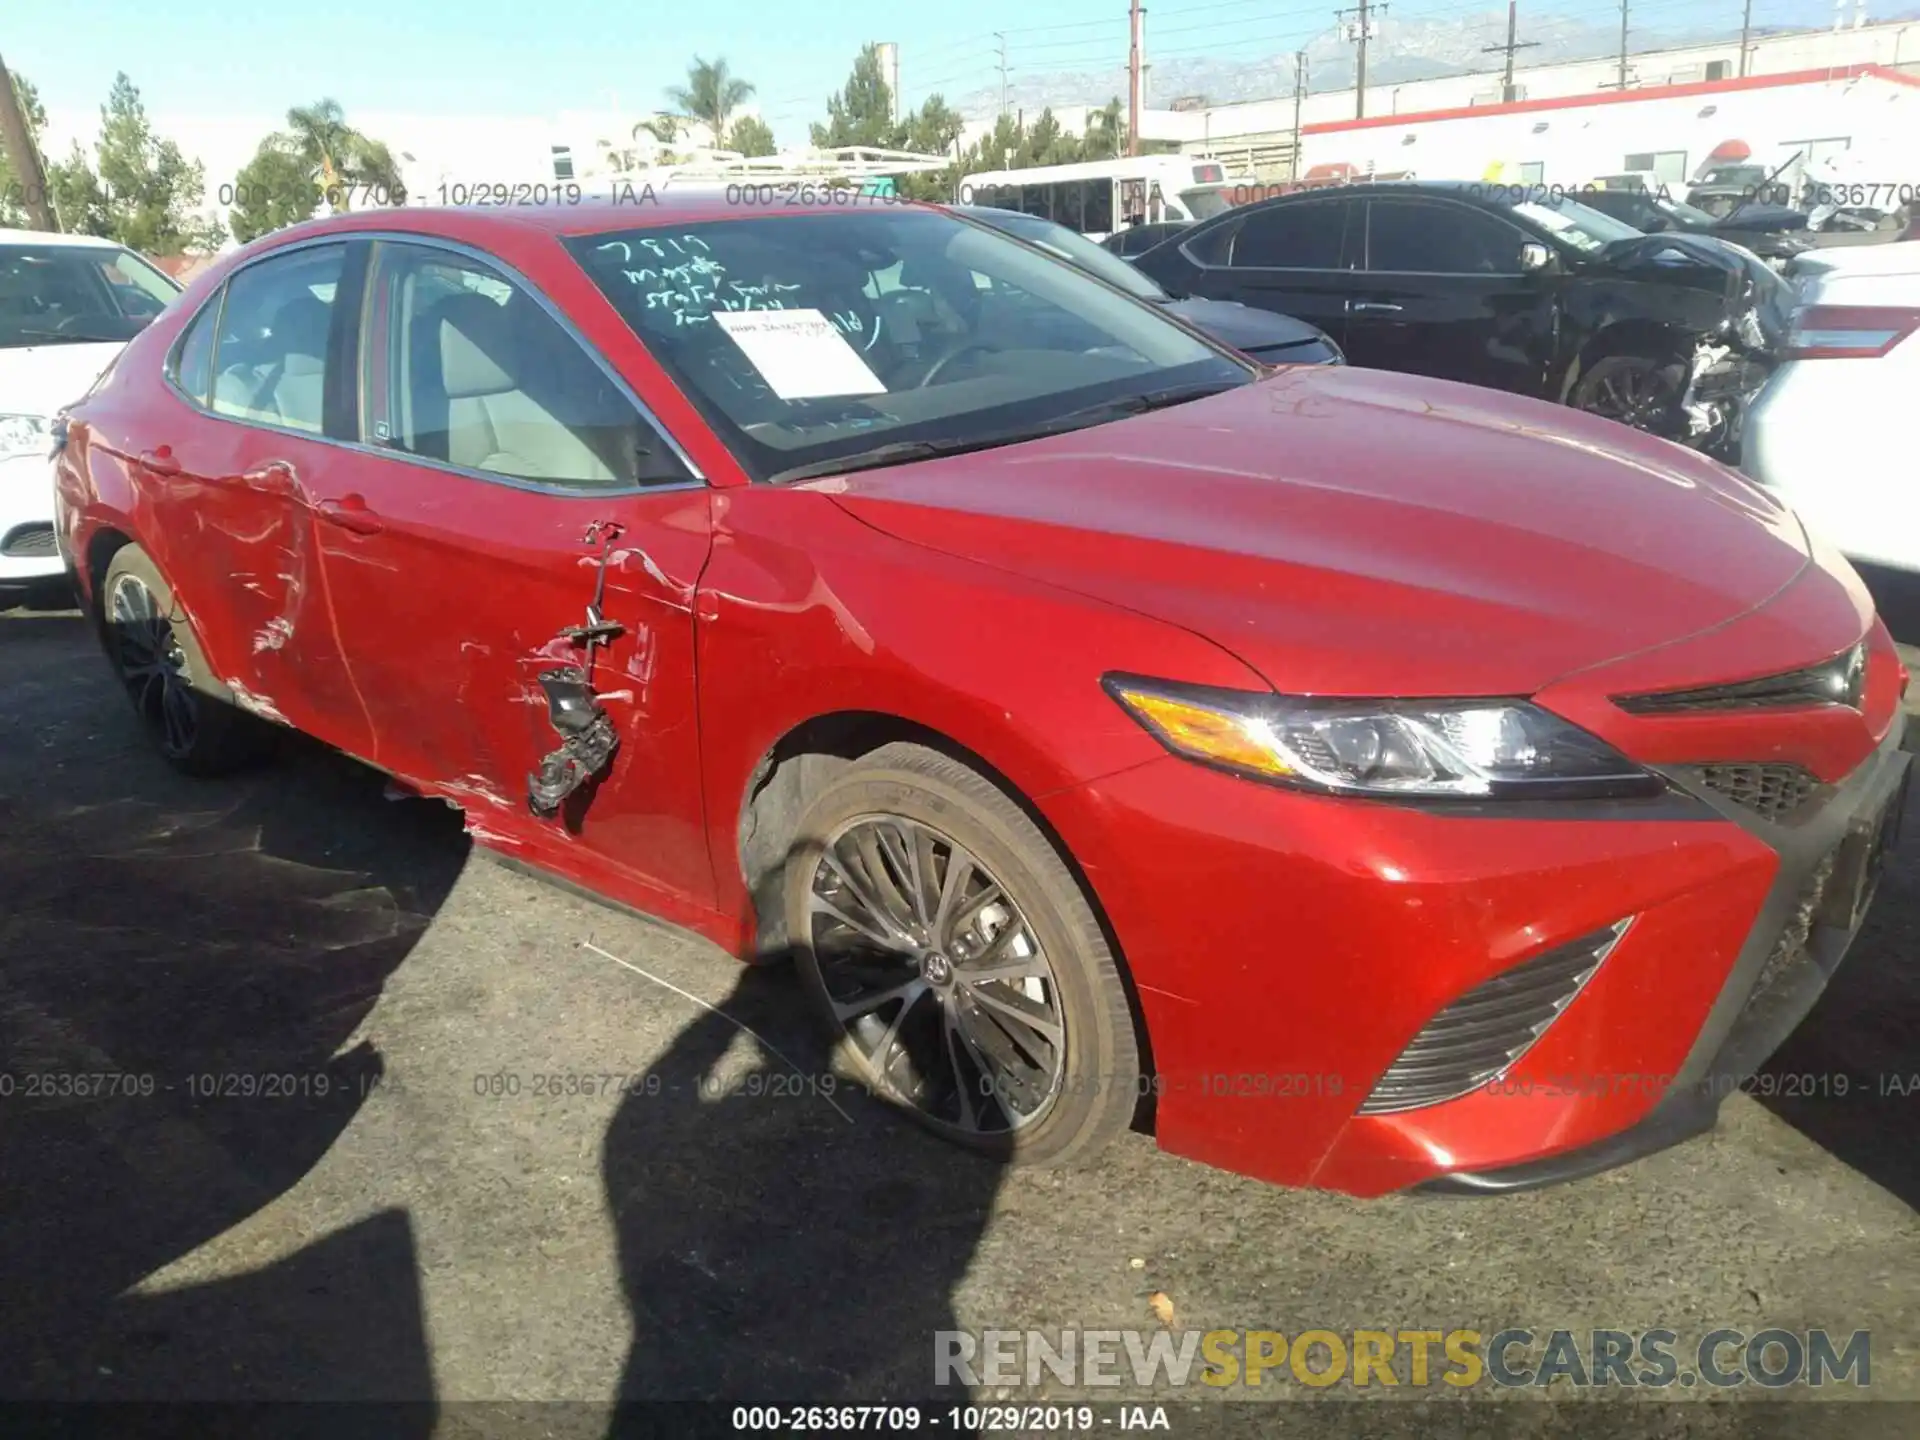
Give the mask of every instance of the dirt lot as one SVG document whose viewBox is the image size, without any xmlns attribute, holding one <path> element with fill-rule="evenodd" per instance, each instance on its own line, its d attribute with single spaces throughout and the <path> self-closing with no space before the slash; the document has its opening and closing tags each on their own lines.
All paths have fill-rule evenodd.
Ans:
<svg viewBox="0 0 1920 1440">
<path fill-rule="evenodd" d="M 1871 1330 L 1871 1395 L 1920 1402 L 1920 1094 L 1883 1093 L 1920 1070 L 1920 844 L 1908 841 L 1846 969 L 1768 1073 L 1848 1077 L 1848 1098 L 1733 1099 L 1715 1136 L 1578 1185 L 1496 1201 L 1352 1200 L 1273 1189 L 1167 1157 L 1134 1135 L 1090 1173 L 1004 1175 L 958 1157 L 849 1092 L 752 1093 L 749 1074 L 822 1074 L 822 1057 L 786 974 L 742 972 L 701 941 L 602 908 L 484 860 L 443 805 L 385 799 L 380 777 L 300 745 L 277 767 L 218 784 L 175 778 L 149 751 L 77 616 L 13 612 L 0 626 L 0 1073 L 0 1342 L 0 1396 L 575 1401 L 589 1429 L 610 1397 L 872 1401 L 931 1394 L 934 1331 L 996 1327 L 1153 1327 L 1151 1296 L 1166 1296 L 1181 1328 L 1590 1329 Z M 1790 1424 L 1791 1433 L 1920 1434 L 1920 1405 L 1826 1405 Z M 1702 1406 L 1614 1405 L 1605 1433 L 1702 1434 Z M 69 1073 L 116 1075 L 119 1096 L 26 1095 L 20 1076 Z M 1525 1433 L 1602 1434 L 1589 1407 L 1523 1404 Z M 1384 1410 L 1295 1404 L 1266 1422 L 1313 1412 L 1342 1434 L 1383 1434 Z M 1752 1434 L 1770 1403 L 1720 1417 L 1714 1433 Z M 1249 1395 L 1299 1399 L 1304 1388 L 1281 1382 Z M 558 1409 L 527 1422 L 557 1434 Z"/>
</svg>

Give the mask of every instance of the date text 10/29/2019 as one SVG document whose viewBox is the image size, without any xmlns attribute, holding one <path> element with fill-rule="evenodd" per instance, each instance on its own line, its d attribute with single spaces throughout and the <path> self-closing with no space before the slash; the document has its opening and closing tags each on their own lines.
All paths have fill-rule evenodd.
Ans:
<svg viewBox="0 0 1920 1440">
<path fill-rule="evenodd" d="M 970 1435 L 1092 1432 L 1100 1429 L 1171 1432 L 1172 1425 L 1165 1405 L 965 1404 L 929 1410 L 910 1405 L 866 1405 L 734 1406 L 731 1418 L 733 1431 L 783 1434 L 861 1431 L 882 1433 L 947 1432 Z"/>
</svg>

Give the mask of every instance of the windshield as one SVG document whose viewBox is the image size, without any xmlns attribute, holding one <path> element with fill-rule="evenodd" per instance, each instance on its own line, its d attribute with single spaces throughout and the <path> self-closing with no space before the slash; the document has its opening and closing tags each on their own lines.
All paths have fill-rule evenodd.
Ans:
<svg viewBox="0 0 1920 1440">
<path fill-rule="evenodd" d="M 1584 253 L 1593 253 L 1618 240 L 1638 237 L 1642 232 L 1623 222 L 1564 196 L 1541 193 L 1513 203 L 1510 208 L 1514 213 L 1547 230 L 1564 243 Z"/>
<path fill-rule="evenodd" d="M 1142 272 L 1086 237 L 1057 223 L 1017 212 L 980 208 L 965 212 L 982 223 L 1053 252 L 1063 259 L 1144 300 L 1159 302 L 1168 298 L 1163 290 Z"/>
<path fill-rule="evenodd" d="M 1180 200 L 1187 210 L 1196 220 L 1205 220 L 1226 212 L 1232 205 L 1220 187 L 1200 187 L 1180 191 Z"/>
<path fill-rule="evenodd" d="M 118 247 L 57 244 L 0 244 L 0 348 L 12 349 L 38 345 L 128 340 L 151 322 L 180 291 L 167 276 L 130 251 Z"/>
<path fill-rule="evenodd" d="M 871 208 L 746 217 L 572 237 L 568 249 L 756 480 L 888 446 L 1008 443 L 1106 405 L 1184 388 L 1248 384 L 1257 372 L 1141 303 L 991 229 L 930 209 L 877 205 Z"/>
</svg>

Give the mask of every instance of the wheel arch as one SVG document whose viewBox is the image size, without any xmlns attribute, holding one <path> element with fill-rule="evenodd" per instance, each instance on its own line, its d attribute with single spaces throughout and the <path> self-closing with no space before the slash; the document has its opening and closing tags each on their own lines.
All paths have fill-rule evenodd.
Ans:
<svg viewBox="0 0 1920 1440">
<path fill-rule="evenodd" d="M 1565 371 L 1558 389 L 1557 400 L 1567 404 L 1581 376 L 1599 360 L 1616 355 L 1643 355 L 1653 358 L 1683 359 L 1694 339 L 1690 331 L 1655 320 L 1636 317 L 1621 319 L 1605 326 L 1586 339 Z"/>
<path fill-rule="evenodd" d="M 107 637 L 103 587 L 107 572 L 115 556 L 126 547 L 137 543 L 131 534 L 116 526 L 102 525 L 93 529 L 86 541 L 82 562 L 77 568 L 85 588 L 83 596 L 84 609 L 97 635 L 104 645 Z"/>
<path fill-rule="evenodd" d="M 814 798 L 862 757 L 897 741 L 918 744 L 971 768 L 1002 792 L 1031 821 L 1079 888 L 1109 947 L 1122 982 L 1144 1074 L 1154 1074 L 1151 1038 L 1126 954 L 1099 893 L 1062 834 L 1032 796 L 992 758 L 942 730 L 902 715 L 874 709 L 850 709 L 818 714 L 792 725 L 765 751 L 749 775 L 733 827 L 735 859 L 747 889 L 755 928 L 751 960 L 762 965 L 784 961 L 791 953 L 780 886 L 801 815 Z M 1143 1104 L 1139 1121 L 1150 1121 L 1150 1106 Z"/>
</svg>

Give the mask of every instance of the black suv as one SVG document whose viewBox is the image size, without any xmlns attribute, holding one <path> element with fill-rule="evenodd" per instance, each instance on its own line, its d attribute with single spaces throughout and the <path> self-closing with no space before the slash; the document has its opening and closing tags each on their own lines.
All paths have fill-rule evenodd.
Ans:
<svg viewBox="0 0 1920 1440">
<path fill-rule="evenodd" d="M 1761 259 L 1711 238 L 1668 232 L 1650 235 L 1543 188 L 1462 182 L 1373 183 L 1306 192 L 1230 210 L 1141 255 L 1133 263 L 1174 293 L 1238 301 L 1302 319 L 1330 335 L 1352 365 L 1436 376 L 1562 402 L 1722 455 L 1732 453 L 1746 404 L 1769 375 L 1790 322 L 1793 292 Z"/>
</svg>

